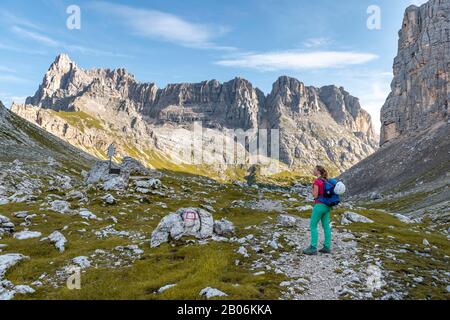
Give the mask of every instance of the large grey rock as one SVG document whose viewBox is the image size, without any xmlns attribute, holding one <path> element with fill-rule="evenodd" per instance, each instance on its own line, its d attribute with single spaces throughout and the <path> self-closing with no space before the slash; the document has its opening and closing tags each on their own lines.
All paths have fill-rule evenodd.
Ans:
<svg viewBox="0 0 450 320">
<path fill-rule="evenodd" d="M 59 200 L 55 200 L 50 203 L 51 207 L 50 209 L 53 211 L 64 214 L 66 214 L 70 212 L 70 205 L 67 201 Z"/>
<path fill-rule="evenodd" d="M 121 170 L 123 173 L 121 174 L 125 174 L 129 176 L 135 175 L 140 176 L 147 176 L 149 175 L 153 172 L 147 168 L 139 161 L 138 160 L 128 156 L 122 159 L 122 162 L 120 166 Z"/>
<path fill-rule="evenodd" d="M 5 233 L 8 234 L 10 234 L 14 232 L 14 225 L 8 217 L 1 215 L 0 216 L 0 236 Z"/>
<path fill-rule="evenodd" d="M 77 265 L 82 269 L 85 269 L 90 267 L 91 266 L 91 262 L 88 257 L 84 256 L 79 256 L 74 258 L 73 257 L 72 262 Z"/>
<path fill-rule="evenodd" d="M 347 211 L 348 212 L 344 212 L 341 219 L 341 224 L 345 224 L 343 225 L 354 223 L 354 222 L 359 223 L 373 223 L 373 220 L 356 213 Z"/>
<path fill-rule="evenodd" d="M 102 189 L 106 191 L 118 191 L 126 189 L 128 185 L 128 181 L 122 176 L 112 176 L 107 179 L 107 180 L 103 182 Z"/>
<path fill-rule="evenodd" d="M 116 203 L 116 199 L 111 194 L 107 194 L 101 198 L 103 202 L 105 202 L 107 204 L 112 205 Z"/>
<path fill-rule="evenodd" d="M 155 179 L 152 178 L 144 180 L 139 180 L 135 181 L 135 186 L 139 188 L 148 189 L 157 189 L 161 186 L 161 182 L 159 179 Z"/>
<path fill-rule="evenodd" d="M 8 254 L 0 255 L 0 282 L 4 277 L 7 270 L 18 263 L 19 262 L 25 259 L 29 259 L 30 258 L 21 254 L 11 253 Z"/>
<path fill-rule="evenodd" d="M 14 234 L 13 237 L 18 240 L 24 240 L 41 237 L 41 232 L 33 231 L 22 231 Z"/>
<path fill-rule="evenodd" d="M 97 161 L 88 173 L 85 179 L 86 184 L 94 184 L 105 181 L 109 178 L 109 161 Z M 117 168 L 117 166 L 113 164 L 113 168 Z"/>
<path fill-rule="evenodd" d="M 90 220 L 98 220 L 98 217 L 90 211 L 88 209 L 82 208 L 79 210 L 79 214 L 83 219 Z"/>
<path fill-rule="evenodd" d="M 227 294 L 215 288 L 208 287 L 203 289 L 202 289 L 199 294 L 201 296 L 203 296 L 207 298 L 208 299 L 215 297 L 224 297 L 228 296 Z"/>
<path fill-rule="evenodd" d="M 220 236 L 228 237 L 233 235 L 235 230 L 233 223 L 228 220 L 224 218 L 220 219 L 222 220 L 216 220 L 214 223 L 214 233 Z"/>
<path fill-rule="evenodd" d="M 158 293 L 160 294 L 167 290 L 176 286 L 176 284 L 169 284 L 167 285 L 166 285 L 158 289 L 157 292 Z"/>
<path fill-rule="evenodd" d="M 62 233 L 58 231 L 53 231 L 48 237 L 41 239 L 41 241 L 48 240 L 54 244 L 55 246 L 60 252 L 64 252 L 65 250 L 65 245 L 67 242 L 67 240 Z"/>
<path fill-rule="evenodd" d="M 156 189 L 162 184 L 160 180 L 149 177 L 152 174 L 156 174 L 154 172 L 144 166 L 142 163 L 135 159 L 130 157 L 124 157 L 121 164 L 112 163 L 110 165 L 109 161 L 97 161 L 85 177 L 85 183 L 89 185 L 101 183 L 104 191 L 111 191 L 113 190 L 118 191 L 126 189 L 128 186 L 130 176 L 148 177 L 146 180 L 138 180 L 134 182 L 138 187 Z M 110 174 L 110 166 L 114 169 L 120 169 L 120 174 Z"/>
<path fill-rule="evenodd" d="M 280 225 L 284 227 L 292 227 L 296 225 L 297 224 L 297 220 L 295 217 L 288 215 L 279 215 L 277 220 Z"/>
<path fill-rule="evenodd" d="M 175 213 L 172 213 L 166 216 L 161 220 L 156 229 L 152 232 L 151 239 L 151 247 L 156 247 L 165 242 L 169 241 L 169 239 L 179 240 L 184 236 L 193 236 L 199 239 L 205 239 L 213 236 L 213 216 L 208 212 L 199 208 L 184 208 L 179 210 Z"/>
<path fill-rule="evenodd" d="M 28 286 L 21 285 L 15 286 L 9 281 L 4 279 L 6 271 L 21 261 L 25 259 L 29 259 L 30 258 L 21 254 L 13 253 L 9 253 L 11 254 L 0 255 L 0 300 L 9 300 L 13 299 L 16 293 L 31 293 L 35 291 Z"/>
</svg>

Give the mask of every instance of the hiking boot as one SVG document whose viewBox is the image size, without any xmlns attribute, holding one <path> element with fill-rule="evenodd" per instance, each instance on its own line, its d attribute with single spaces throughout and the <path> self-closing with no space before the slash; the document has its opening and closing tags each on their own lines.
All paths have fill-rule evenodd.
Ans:
<svg viewBox="0 0 450 320">
<path fill-rule="evenodd" d="M 317 248 L 310 246 L 310 247 L 304 250 L 303 251 L 304 254 L 307 255 L 317 255 Z"/>
<path fill-rule="evenodd" d="M 324 246 L 321 250 L 319 250 L 320 253 L 327 254 L 331 254 L 331 252 L 330 248 L 328 248 Z"/>
</svg>

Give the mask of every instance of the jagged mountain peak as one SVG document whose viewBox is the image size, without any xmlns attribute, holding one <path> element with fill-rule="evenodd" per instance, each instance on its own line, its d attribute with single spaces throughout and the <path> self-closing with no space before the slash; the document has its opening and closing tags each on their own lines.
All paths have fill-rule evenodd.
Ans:
<svg viewBox="0 0 450 320">
<path fill-rule="evenodd" d="M 74 61 L 70 58 L 68 54 L 64 53 L 59 53 L 61 54 L 57 55 L 52 65 L 52 67 L 59 68 L 57 69 L 64 68 L 64 69 L 76 65 Z"/>
<path fill-rule="evenodd" d="M 346 168 L 364 158 L 375 150 L 376 144 L 370 116 L 361 107 L 358 99 L 352 96 L 341 87 L 327 86 L 320 88 L 308 86 L 296 78 L 282 75 L 275 81 L 271 92 L 266 95 L 245 78 L 239 77 L 223 82 L 214 79 L 197 83 L 174 83 L 160 89 L 153 83 L 140 83 L 126 70 L 122 68 L 112 70 L 99 68 L 85 70 L 79 67 L 66 55 L 59 55 L 52 65 L 35 95 L 27 99 L 25 103 L 46 109 L 84 112 L 139 140 L 146 136 L 155 136 L 157 128 L 166 126 L 188 128 L 196 121 L 201 121 L 205 127 L 220 131 L 227 129 L 241 129 L 245 130 L 263 128 L 280 129 L 283 133 L 280 149 L 281 161 L 293 166 L 308 166 L 318 162 L 328 161 L 339 170 Z M 38 118 L 43 126 L 51 125 L 53 114 L 29 108 L 16 107 L 12 110 L 35 122 Z M 59 135 L 57 128 L 61 128 L 63 135 L 78 133 L 68 131 L 64 122 L 57 119 L 58 126 L 51 126 L 52 132 Z M 89 139 L 101 146 L 105 143 L 96 140 L 111 134 L 95 132 Z M 76 146 L 84 146 L 86 139 L 76 140 Z M 319 135 L 314 131 L 327 132 Z M 155 139 L 162 146 L 161 139 Z M 313 158 L 306 154 L 314 154 Z M 139 148 L 143 147 L 139 142 Z"/>
</svg>

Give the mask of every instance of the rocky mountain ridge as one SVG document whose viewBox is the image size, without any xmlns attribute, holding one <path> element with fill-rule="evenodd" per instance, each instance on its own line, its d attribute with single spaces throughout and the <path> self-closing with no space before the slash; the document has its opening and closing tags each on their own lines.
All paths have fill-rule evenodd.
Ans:
<svg viewBox="0 0 450 320">
<path fill-rule="evenodd" d="M 258 124 L 270 117 L 270 112 L 280 100 L 293 114 L 308 114 L 321 111 L 327 111 L 337 123 L 345 125 L 354 132 L 359 132 L 371 138 L 375 137 L 369 113 L 361 108 L 358 99 L 352 96 L 341 87 L 327 86 L 321 88 L 309 87 L 296 79 L 285 76 L 280 77 L 274 84 L 272 90 L 267 96 L 247 80 L 239 77 L 227 82 L 221 83 L 216 80 L 204 81 L 200 83 L 188 83 L 170 84 L 160 90 L 154 83 L 139 83 L 126 69 L 98 69 L 84 70 L 76 65 L 67 54 L 60 54 L 51 66 L 34 96 L 26 99 L 26 104 L 57 110 L 71 111 L 75 108 L 75 100 L 79 97 L 85 95 L 101 96 L 107 94 L 112 94 L 112 98 L 120 97 L 126 105 L 132 105 L 137 112 L 152 119 L 162 122 L 188 122 L 196 120 L 204 120 L 210 125 L 214 124 L 232 128 L 246 129 L 262 127 Z"/>
<path fill-rule="evenodd" d="M 414 213 L 420 215 L 427 212 L 443 220 L 450 215 L 450 123 L 448 117 L 448 103 L 450 99 L 450 0 L 431 0 L 421 6 L 410 6 L 406 10 L 402 28 L 399 33 L 399 52 L 394 61 L 394 79 L 392 83 L 392 90 L 381 112 L 382 125 L 381 134 L 381 147 L 377 152 L 353 167 L 341 176 L 347 183 L 351 195 L 368 196 L 384 205 L 396 205 L 399 211 Z"/>
<path fill-rule="evenodd" d="M 0 162 L 10 162 L 19 159 L 34 162 L 54 162 L 58 161 L 68 163 L 72 163 L 76 168 L 84 167 L 88 167 L 93 163 L 95 158 L 78 150 L 68 143 L 54 136 L 35 125 L 26 121 L 9 110 L 0 102 Z"/>
<path fill-rule="evenodd" d="M 407 8 L 404 17 L 402 27 L 399 33 L 398 53 L 393 65 L 394 77 L 391 86 L 392 90 L 381 111 L 382 126 L 381 131 L 381 145 L 398 138 L 425 130 L 440 122 L 448 122 L 448 108 L 450 97 L 450 2 L 446 0 L 432 0 L 419 7 L 413 5 Z"/>
<path fill-rule="evenodd" d="M 181 162 L 189 164 L 189 156 L 179 156 L 173 146 L 193 144 L 188 138 L 194 122 L 201 121 L 204 128 L 208 128 L 210 135 L 204 139 L 208 149 L 215 149 L 212 140 L 219 141 L 227 130 L 242 130 L 247 131 L 249 141 L 258 141 L 257 129 L 278 129 L 280 134 L 279 159 L 283 165 L 296 169 L 305 169 L 317 163 L 326 163 L 336 172 L 342 171 L 373 153 L 377 146 L 370 115 L 361 107 L 358 99 L 352 96 L 341 87 L 329 86 L 318 88 L 306 86 L 297 79 L 282 76 L 274 83 L 272 91 L 267 96 L 245 79 L 237 78 L 224 83 L 214 80 L 193 84 L 186 83 L 171 84 L 160 90 L 154 83 L 140 83 L 126 70 L 93 69 L 85 70 L 79 67 L 65 54 L 60 54 L 50 67 L 35 95 L 27 99 L 24 106 L 14 105 L 11 110 L 86 151 L 102 148 L 112 139 L 102 139 L 106 136 L 123 136 L 124 143 L 132 146 L 139 153 L 144 150 L 158 151 L 168 158 L 178 157 Z M 73 112 L 82 112 L 101 124 L 95 128 L 88 128 L 61 120 L 61 116 Z M 219 152 L 206 155 L 221 166 L 232 165 L 233 161 Z M 145 159 L 149 153 L 145 151 L 145 155 L 132 155 L 152 167 L 152 161 Z M 122 156 L 130 155 L 121 141 L 118 146 Z M 85 136 L 87 131 L 94 129 L 88 140 Z M 271 156 L 271 142 L 267 156 Z M 243 144 L 237 148 L 249 149 Z M 179 134 L 172 131 L 181 130 Z"/>
</svg>

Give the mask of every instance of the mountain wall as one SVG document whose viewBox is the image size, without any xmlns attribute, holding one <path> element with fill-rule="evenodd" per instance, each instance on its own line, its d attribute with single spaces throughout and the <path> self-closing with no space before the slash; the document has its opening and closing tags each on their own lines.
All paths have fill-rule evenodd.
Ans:
<svg viewBox="0 0 450 320">
<path fill-rule="evenodd" d="M 370 116 L 361 106 L 358 99 L 352 96 L 341 87 L 329 86 L 318 88 L 305 85 L 297 79 L 283 76 L 274 83 L 272 91 L 267 95 L 244 79 L 238 78 L 222 83 L 216 80 L 193 83 L 170 84 L 161 90 L 153 83 L 140 83 L 124 69 L 95 69 L 85 70 L 79 67 L 65 54 L 60 54 L 51 65 L 34 96 L 27 98 L 25 105 L 13 105 L 12 110 L 18 114 L 87 151 L 95 149 L 94 155 L 117 135 L 122 137 L 122 143 L 139 151 L 146 150 L 160 151 L 170 158 L 177 153 L 172 146 L 189 144 L 190 133 L 178 134 L 180 130 L 191 130 L 194 123 L 199 121 L 215 137 L 206 139 L 206 144 L 214 149 L 212 141 L 230 130 L 243 130 L 248 132 L 248 139 L 262 145 L 255 129 L 276 129 L 280 131 L 279 160 L 291 169 L 306 170 L 318 163 L 323 163 L 336 172 L 341 172 L 365 158 L 376 150 L 377 143 Z M 227 156 L 217 154 L 209 157 L 224 165 L 232 164 Z M 66 120 L 71 114 L 82 114 L 81 124 Z M 272 144 L 269 140 L 268 156 L 273 156 L 271 149 Z M 176 155 L 180 161 L 189 162 L 186 157 Z M 125 156 L 127 147 L 118 148 Z M 86 122 L 99 124 L 86 128 Z M 249 149 L 246 144 L 243 148 Z"/>
</svg>

